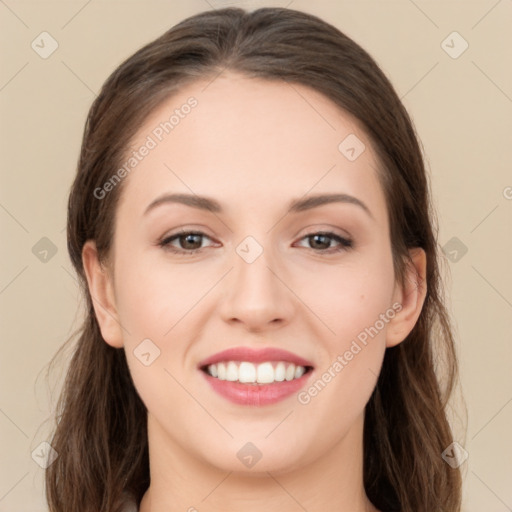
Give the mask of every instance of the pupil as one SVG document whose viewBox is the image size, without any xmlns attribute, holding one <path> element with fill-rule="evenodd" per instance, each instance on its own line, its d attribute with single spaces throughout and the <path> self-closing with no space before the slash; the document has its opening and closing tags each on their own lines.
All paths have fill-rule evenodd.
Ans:
<svg viewBox="0 0 512 512">
<path fill-rule="evenodd" d="M 326 243 L 328 248 L 329 244 L 329 241 L 325 242 L 325 239 L 327 239 L 329 238 L 325 235 L 313 235 L 313 239 L 314 241 L 313 245 L 316 245 L 319 238 L 320 240 L 320 245 L 326 245 Z M 322 244 L 321 240 L 323 237 L 324 241 L 324 243 Z"/>
<path fill-rule="evenodd" d="M 187 245 L 190 241 L 190 244 L 194 245 L 194 237 L 196 237 L 196 239 L 195 243 L 197 244 L 197 237 L 201 236 L 200 235 L 194 234 L 190 234 L 185 236 L 186 243 Z"/>
</svg>

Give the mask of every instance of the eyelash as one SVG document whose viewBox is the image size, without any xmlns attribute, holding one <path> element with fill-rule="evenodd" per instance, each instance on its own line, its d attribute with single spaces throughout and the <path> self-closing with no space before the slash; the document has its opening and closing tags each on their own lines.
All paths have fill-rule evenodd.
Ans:
<svg viewBox="0 0 512 512">
<path fill-rule="evenodd" d="M 190 256 L 198 253 L 205 248 L 191 249 L 193 250 L 177 249 L 169 244 L 176 239 L 177 239 L 191 235 L 197 235 L 211 239 L 209 236 L 202 232 L 198 231 L 182 231 L 164 238 L 157 245 L 167 251 L 183 256 Z M 326 250 L 320 249 L 320 250 L 311 248 L 312 251 L 327 254 L 331 254 L 349 250 L 353 248 L 353 241 L 338 235 L 335 233 L 327 231 L 320 231 L 307 234 L 300 239 L 303 240 L 317 235 L 329 237 L 340 243 L 339 248 L 331 248 Z"/>
</svg>

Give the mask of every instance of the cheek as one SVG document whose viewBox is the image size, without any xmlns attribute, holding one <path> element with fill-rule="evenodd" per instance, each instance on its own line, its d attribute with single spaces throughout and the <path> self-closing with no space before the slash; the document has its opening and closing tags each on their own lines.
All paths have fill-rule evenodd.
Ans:
<svg viewBox="0 0 512 512">
<path fill-rule="evenodd" d="M 190 312 L 214 282 L 215 274 L 210 276 L 208 269 L 202 269 L 200 272 L 184 265 L 171 264 L 163 258 L 157 262 L 148 258 L 134 258 L 130 261 L 120 262 L 117 269 L 120 279 L 116 291 L 117 308 L 118 314 L 132 336 L 141 336 L 163 340 L 178 322 Z"/>
<path fill-rule="evenodd" d="M 186 273 L 178 266 L 174 267 L 150 264 L 142 258 L 134 257 L 131 261 L 120 262 L 116 269 L 121 277 L 116 287 L 117 299 L 117 311 L 124 328 L 123 333 L 124 345 L 127 361 L 135 387 L 148 410 L 159 415 L 165 420 L 165 415 L 176 407 L 186 409 L 190 405 L 178 382 L 185 382 L 184 361 L 188 350 L 186 328 L 189 314 L 193 319 L 193 307 L 204 293 L 205 279 L 201 280 L 195 273 Z"/>
<path fill-rule="evenodd" d="M 158 262 L 135 258 L 120 263 L 115 269 L 122 278 L 117 281 L 116 292 L 117 311 L 123 326 L 123 339 L 127 360 L 135 385 L 149 409 L 153 406 L 158 407 L 169 400 L 169 406 L 176 406 L 179 402 L 179 397 L 186 399 L 173 377 L 180 382 L 186 382 L 193 374 L 191 363 L 190 352 L 203 324 L 201 316 L 207 301 L 205 296 L 218 280 L 219 269 L 202 268 L 200 272 L 187 265 L 171 264 L 163 258 Z"/>
<path fill-rule="evenodd" d="M 350 264 L 320 268 L 314 274 L 314 280 L 302 278 L 302 284 L 305 301 L 310 308 L 329 329 L 324 330 L 326 334 L 325 339 L 333 340 L 331 345 L 337 349 L 343 348 L 347 341 L 356 337 L 377 322 L 379 329 L 385 331 L 385 325 L 381 326 L 380 317 L 390 308 L 394 285 L 394 274 L 391 257 L 382 252 L 380 257 L 371 256 L 352 260 Z"/>
<path fill-rule="evenodd" d="M 308 304 L 330 330 L 323 328 L 318 355 L 322 354 L 322 364 L 317 373 L 316 380 L 317 384 L 303 398 L 306 403 L 310 398 L 316 414 L 322 414 L 322 410 L 329 405 L 328 410 L 342 421 L 344 416 L 358 413 L 363 409 L 373 390 L 379 373 L 386 346 L 385 342 L 387 325 L 395 315 L 391 300 L 394 286 L 394 276 L 391 255 L 381 250 L 380 255 L 360 259 L 350 267 L 341 265 L 337 268 L 329 270 L 328 275 L 316 274 L 316 283 L 325 282 L 324 286 L 310 287 Z"/>
</svg>

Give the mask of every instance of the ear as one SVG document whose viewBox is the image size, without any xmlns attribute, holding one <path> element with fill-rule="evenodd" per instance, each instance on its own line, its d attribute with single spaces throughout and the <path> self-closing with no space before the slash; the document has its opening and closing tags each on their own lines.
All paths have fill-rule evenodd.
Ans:
<svg viewBox="0 0 512 512">
<path fill-rule="evenodd" d="M 118 318 L 115 302 L 113 283 L 112 277 L 109 272 L 99 261 L 95 242 L 89 239 L 84 245 L 82 252 L 82 260 L 93 305 L 102 336 L 106 343 L 116 348 L 123 348 L 122 328 Z"/>
<path fill-rule="evenodd" d="M 426 286 L 426 252 L 421 248 L 414 248 L 409 250 L 412 261 L 407 263 L 405 282 L 403 286 L 398 281 L 395 285 L 393 297 L 393 302 L 396 315 L 389 321 L 386 336 L 386 346 L 391 347 L 395 346 L 402 342 L 413 329 L 420 315 L 425 299 L 427 290 Z"/>
</svg>

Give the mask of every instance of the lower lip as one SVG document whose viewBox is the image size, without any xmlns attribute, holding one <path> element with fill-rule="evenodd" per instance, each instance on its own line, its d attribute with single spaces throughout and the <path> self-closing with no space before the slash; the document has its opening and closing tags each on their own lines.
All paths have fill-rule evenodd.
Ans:
<svg viewBox="0 0 512 512">
<path fill-rule="evenodd" d="M 276 382 L 269 384 L 246 384 L 235 381 L 219 380 L 200 370 L 214 391 L 228 400 L 239 405 L 257 406 L 261 406 L 273 404 L 285 399 L 297 392 L 304 386 L 312 371 L 310 370 L 300 378 L 289 381 Z"/>
</svg>

